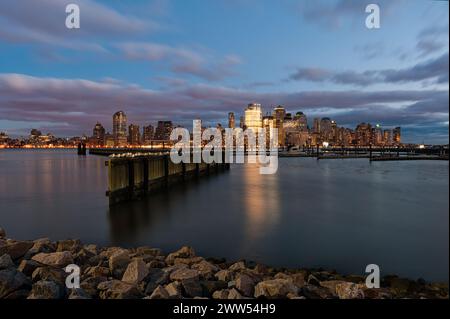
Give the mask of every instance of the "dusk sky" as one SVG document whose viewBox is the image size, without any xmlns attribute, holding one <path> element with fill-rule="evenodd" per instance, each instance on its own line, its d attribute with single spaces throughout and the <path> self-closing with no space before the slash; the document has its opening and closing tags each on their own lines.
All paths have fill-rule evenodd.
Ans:
<svg viewBox="0 0 450 319">
<path fill-rule="evenodd" d="M 132 1 L 114 0 L 17 0 L 0 2 L 0 130 L 14 136 L 27 135 L 33 127 L 60 136 L 90 135 L 97 120 L 111 131 L 113 113 L 119 110 L 127 112 L 129 123 L 144 125 L 167 119 L 191 128 L 193 118 L 201 118 L 207 125 L 226 124 L 227 112 L 234 111 L 239 118 L 248 102 L 262 103 L 265 113 L 280 103 L 291 112 L 304 111 L 311 126 L 314 117 L 331 117 L 340 125 L 353 128 L 360 122 L 378 123 L 387 128 L 402 126 L 403 142 L 448 143 L 449 113 L 449 42 L 448 1 L 414 0 L 384 1 L 366 0 L 307 1 L 293 0 L 137 0 Z M 365 23 L 366 17 L 365 8 L 368 3 L 378 3 L 381 9 L 381 29 L 367 29 Z M 67 29 L 65 8 L 68 3 L 78 4 L 81 11 L 81 29 Z"/>
</svg>

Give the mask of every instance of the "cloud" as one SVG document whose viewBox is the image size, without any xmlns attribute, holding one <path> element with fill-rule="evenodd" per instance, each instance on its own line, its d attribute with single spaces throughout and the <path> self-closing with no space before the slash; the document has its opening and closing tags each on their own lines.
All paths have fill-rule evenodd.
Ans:
<svg viewBox="0 0 450 319">
<path fill-rule="evenodd" d="M 19 1 L 0 1 L 0 39 L 14 43 L 30 43 L 59 46 L 66 48 L 99 50 L 100 46 L 96 43 L 100 37 L 107 38 L 124 35 L 132 35 L 146 31 L 158 29 L 158 24 L 148 19 L 144 21 L 135 17 L 123 15 L 116 11 L 92 0 L 75 0 L 70 2 L 80 6 L 81 28 L 70 30 L 65 27 L 66 14 L 65 7 L 68 2 L 56 0 L 23 0 Z"/>
<path fill-rule="evenodd" d="M 298 11 L 303 19 L 308 22 L 330 29 L 334 29 L 342 27 L 344 23 L 349 21 L 352 23 L 358 20 L 363 25 L 367 15 L 364 8 L 371 2 L 366 2 L 358 0 L 339 0 L 335 1 L 325 0 L 318 0 L 314 1 L 302 1 L 298 6 Z M 377 3 L 383 11 L 383 16 L 388 16 L 394 7 L 400 4 L 403 1 L 378 0 Z"/>
<path fill-rule="evenodd" d="M 233 55 L 227 55 L 221 58 L 207 57 L 190 49 L 148 42 L 128 42 L 115 45 L 126 58 L 134 60 L 153 61 L 163 61 L 170 65 L 172 72 L 179 74 L 185 74 L 198 77 L 210 81 L 218 81 L 235 74 L 233 67 L 241 63 L 240 57 Z M 209 60 L 215 60 L 215 62 L 209 62 Z"/>
<path fill-rule="evenodd" d="M 335 71 L 318 68 L 298 68 L 289 76 L 287 80 L 294 81 L 329 82 L 339 84 L 361 86 L 368 86 L 373 84 L 396 83 L 418 82 L 426 80 L 436 79 L 439 84 L 448 83 L 449 64 L 448 59 L 448 52 L 440 56 L 417 64 L 411 67 L 399 69 L 370 70 L 361 72 L 351 71 Z"/>
<path fill-rule="evenodd" d="M 448 49 L 448 36 L 449 32 L 448 29 L 448 25 L 434 25 L 429 27 L 425 28 L 418 34 L 417 39 L 416 49 L 418 53 L 419 58 L 423 58 L 433 54 L 438 53 L 442 51 L 446 48 Z"/>
<path fill-rule="evenodd" d="M 349 123 L 355 124 L 362 121 L 379 122 L 388 125 L 430 125 L 448 122 L 448 91 L 424 90 L 406 90 L 365 92 L 361 91 L 311 91 L 267 93 L 260 93 L 221 86 L 215 86 L 203 84 L 178 86 L 161 90 L 151 90 L 118 81 L 103 81 L 99 82 L 80 79 L 41 78 L 19 74 L 0 74 L 0 117 L 5 121 L 30 122 L 30 129 L 38 123 L 49 123 L 48 127 L 54 134 L 79 135 L 84 132 L 89 134 L 96 121 L 100 121 L 110 130 L 112 113 L 122 108 L 128 115 L 130 122 L 142 125 L 165 119 L 190 127 L 192 119 L 200 118 L 211 124 L 224 121 L 230 110 L 242 115 L 244 107 L 251 101 L 258 101 L 269 111 L 271 107 L 281 104 L 291 111 L 304 110 L 306 114 L 322 112 L 338 120 L 338 124 Z"/>
</svg>

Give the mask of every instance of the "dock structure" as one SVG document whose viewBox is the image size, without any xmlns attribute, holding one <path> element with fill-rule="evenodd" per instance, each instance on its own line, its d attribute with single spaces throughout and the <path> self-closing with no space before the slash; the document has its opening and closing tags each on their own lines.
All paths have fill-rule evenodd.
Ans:
<svg viewBox="0 0 450 319">
<path fill-rule="evenodd" d="M 227 170 L 231 167 L 229 163 L 213 163 L 209 164 L 204 162 L 200 163 L 180 163 L 176 164 L 171 161 L 169 154 L 149 154 L 124 154 L 117 156 L 111 156 L 105 164 L 108 168 L 108 186 L 107 195 L 109 198 L 109 204 L 112 205 L 125 201 L 140 199 L 153 191 L 167 188 L 175 184 L 186 182 L 191 179 L 200 177 Z"/>
</svg>

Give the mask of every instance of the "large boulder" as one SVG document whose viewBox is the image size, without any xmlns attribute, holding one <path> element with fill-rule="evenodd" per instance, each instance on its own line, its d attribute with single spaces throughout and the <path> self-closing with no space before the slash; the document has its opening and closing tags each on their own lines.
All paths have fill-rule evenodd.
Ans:
<svg viewBox="0 0 450 319">
<path fill-rule="evenodd" d="M 233 280 L 234 276 L 234 274 L 233 272 L 226 269 L 218 271 L 215 275 L 215 278 L 217 278 L 217 280 L 223 281 L 227 282 Z"/>
<path fill-rule="evenodd" d="M 250 297 L 254 295 L 254 287 L 255 283 L 253 279 L 253 278 L 246 274 L 241 274 L 237 276 L 236 281 L 236 288 L 245 296 Z"/>
<path fill-rule="evenodd" d="M 25 274 L 26 276 L 31 277 L 32 273 L 38 268 L 43 266 L 42 264 L 37 262 L 33 260 L 27 260 L 25 259 L 21 261 L 17 269 L 19 271 Z"/>
<path fill-rule="evenodd" d="M 342 299 L 364 299 L 364 292 L 362 288 L 365 287 L 361 284 L 358 284 L 347 282 L 343 283 L 341 283 L 336 285 L 336 292 L 339 298 Z"/>
<path fill-rule="evenodd" d="M 190 269 L 194 269 L 197 270 L 202 278 L 207 279 L 211 279 L 213 278 L 215 273 L 217 273 L 220 269 L 219 267 L 205 260 L 204 260 L 199 263 L 193 264 Z"/>
<path fill-rule="evenodd" d="M 135 258 L 129 263 L 125 272 L 122 278 L 122 281 L 131 284 L 136 284 L 140 282 L 148 275 L 149 271 L 146 264 L 143 260 L 139 258 Z"/>
<path fill-rule="evenodd" d="M 118 280 L 112 280 L 110 281 L 106 281 L 99 284 L 97 288 L 100 292 L 99 294 L 101 299 L 131 299 L 142 298 L 143 296 L 135 286 Z"/>
<path fill-rule="evenodd" d="M 29 295 L 28 299 L 59 299 L 63 298 L 65 294 L 65 290 L 63 286 L 52 281 L 41 280 L 33 284 L 32 290 L 30 295 Z"/>
<path fill-rule="evenodd" d="M 49 266 L 42 266 L 44 267 L 39 267 L 34 270 L 31 276 L 33 282 L 42 281 L 40 280 L 48 281 L 52 281 L 57 283 L 63 285 L 65 284 L 65 280 L 68 274 L 62 269 Z"/>
<path fill-rule="evenodd" d="M 263 281 L 257 284 L 255 288 L 255 292 L 254 294 L 255 298 L 263 297 L 268 298 L 274 299 L 285 298 L 289 293 L 296 294 L 298 293 L 298 289 L 290 280 L 284 279 L 275 279 Z"/>
<path fill-rule="evenodd" d="M 169 284 L 164 287 L 168 294 L 170 299 L 178 299 L 182 297 L 182 287 L 180 282 L 179 282 L 176 281 Z"/>
<path fill-rule="evenodd" d="M 0 226 L 0 238 L 6 238 L 6 231 L 2 228 Z"/>
<path fill-rule="evenodd" d="M 199 281 L 198 279 L 189 279 L 185 280 L 182 280 L 181 282 L 183 289 L 184 295 L 188 297 L 194 298 L 195 297 L 203 297 L 203 287 Z"/>
<path fill-rule="evenodd" d="M 241 271 L 246 269 L 246 266 L 244 261 L 241 261 L 237 262 L 232 265 L 228 268 L 228 270 L 233 271 Z"/>
<path fill-rule="evenodd" d="M 9 297 L 7 296 L 12 293 L 19 290 L 24 289 L 29 289 L 31 285 L 30 280 L 22 273 L 13 268 L 9 268 L 11 269 L 0 270 L 0 299 Z"/>
<path fill-rule="evenodd" d="M 166 257 L 165 262 L 170 265 L 174 264 L 175 259 L 180 258 L 190 258 L 195 257 L 195 252 L 193 248 L 188 246 L 185 246 L 183 247 L 177 251 L 170 254 Z"/>
<path fill-rule="evenodd" d="M 7 243 L 5 247 L 4 248 L 6 253 L 14 260 L 16 260 L 24 256 L 33 245 L 33 242 L 29 241 L 7 241 Z"/>
<path fill-rule="evenodd" d="M 82 247 L 80 240 L 68 239 L 70 240 L 66 240 L 58 241 L 57 244 L 57 252 L 69 251 L 73 253 L 75 253 L 81 249 Z"/>
<path fill-rule="evenodd" d="M 72 254 L 68 251 L 62 251 L 64 252 L 46 253 L 40 253 L 32 257 L 32 261 L 33 260 L 42 264 L 50 266 L 55 267 L 61 268 L 73 263 L 74 262 Z"/>
<path fill-rule="evenodd" d="M 149 273 L 146 278 L 147 284 L 145 291 L 145 294 L 150 295 L 158 286 L 167 284 L 169 281 L 169 273 L 159 268 L 151 268 L 153 269 L 149 269 Z"/>
<path fill-rule="evenodd" d="M 186 268 L 182 268 L 174 271 L 170 273 L 170 279 L 173 281 L 192 280 L 198 280 L 199 278 L 199 273 L 197 270 L 193 269 Z"/>
<path fill-rule="evenodd" d="M 157 286 L 153 291 L 149 299 L 168 299 L 169 297 L 169 295 L 165 288 L 161 286 Z"/>
<path fill-rule="evenodd" d="M 25 256 L 25 259 L 30 259 L 35 255 L 39 253 L 48 253 L 55 252 L 56 248 L 55 244 L 51 242 L 49 238 L 42 238 L 33 241 L 33 245 L 27 252 Z"/>
<path fill-rule="evenodd" d="M 109 267 L 112 275 L 116 278 L 121 278 L 127 267 L 130 262 L 129 254 L 128 250 L 120 249 L 116 251 L 109 257 Z"/>
<path fill-rule="evenodd" d="M 0 256 L 0 270 L 6 269 L 9 268 L 14 267 L 14 263 L 11 258 L 8 254 L 4 254 Z"/>
</svg>

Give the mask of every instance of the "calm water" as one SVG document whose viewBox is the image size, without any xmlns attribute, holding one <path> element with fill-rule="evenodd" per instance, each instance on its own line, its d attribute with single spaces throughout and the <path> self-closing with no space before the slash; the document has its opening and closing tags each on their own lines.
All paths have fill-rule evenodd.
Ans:
<svg viewBox="0 0 450 319">
<path fill-rule="evenodd" d="M 383 274 L 394 273 L 413 278 L 448 281 L 449 267 L 449 162 L 431 161 L 377 162 L 371 164 L 366 160 L 322 160 L 294 158 L 281 159 L 277 175 L 259 175 L 257 167 L 236 165 L 228 172 L 153 195 L 143 201 L 123 204 L 109 209 L 106 195 L 106 177 L 105 158 L 92 156 L 78 157 L 71 151 L 2 150 L 0 154 L 0 224 L 11 237 L 22 239 L 48 237 L 52 239 L 79 238 L 88 243 L 129 246 L 148 245 L 170 251 L 187 244 L 193 246 L 200 255 L 223 257 L 233 260 L 243 258 L 276 266 L 305 267 L 321 266 L 347 273 L 362 273 L 367 263 L 379 264 Z"/>
</svg>

